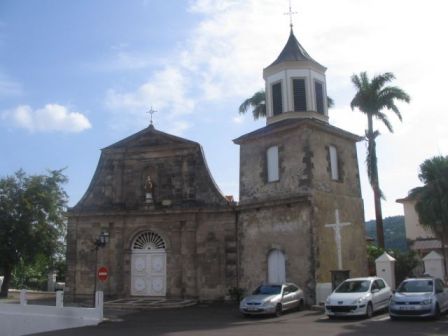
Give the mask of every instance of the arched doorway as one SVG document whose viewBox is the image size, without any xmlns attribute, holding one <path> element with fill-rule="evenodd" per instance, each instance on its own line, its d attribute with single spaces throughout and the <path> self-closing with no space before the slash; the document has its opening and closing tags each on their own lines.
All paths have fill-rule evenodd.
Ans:
<svg viewBox="0 0 448 336">
<path fill-rule="evenodd" d="M 165 242 L 161 236 L 154 232 L 148 231 L 140 234 L 135 238 L 132 244 L 131 273 L 131 295 L 140 296 L 165 296 L 166 292 L 166 261 Z"/>
<path fill-rule="evenodd" d="M 268 258 L 268 283 L 282 283 L 286 281 L 285 262 L 285 256 L 283 252 L 278 249 L 274 249 L 269 253 Z"/>
</svg>

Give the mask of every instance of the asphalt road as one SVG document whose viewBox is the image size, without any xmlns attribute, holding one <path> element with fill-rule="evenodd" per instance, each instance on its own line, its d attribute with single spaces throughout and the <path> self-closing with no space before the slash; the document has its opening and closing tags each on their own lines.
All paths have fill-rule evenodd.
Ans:
<svg viewBox="0 0 448 336">
<path fill-rule="evenodd" d="M 148 336 L 191 336 L 214 335 L 222 336 L 233 335 L 255 335 L 259 336 L 268 335 L 323 335 L 327 336 L 334 335 L 397 335 L 448 335 L 448 316 L 443 316 L 439 321 L 425 320 L 409 320 L 391 321 L 387 314 L 377 314 L 370 320 L 356 318 L 331 320 L 319 312 L 311 311 L 292 312 L 285 314 L 278 318 L 270 317 L 259 317 L 243 318 L 239 314 L 236 306 L 227 304 L 212 304 L 210 305 L 200 305 L 188 308 L 150 311 L 127 314 L 115 312 L 107 312 L 111 319 L 95 327 L 86 327 L 39 334 L 37 335 L 68 336 L 76 335 L 89 336 L 112 336 L 116 335 L 125 336 L 143 335 Z"/>
</svg>

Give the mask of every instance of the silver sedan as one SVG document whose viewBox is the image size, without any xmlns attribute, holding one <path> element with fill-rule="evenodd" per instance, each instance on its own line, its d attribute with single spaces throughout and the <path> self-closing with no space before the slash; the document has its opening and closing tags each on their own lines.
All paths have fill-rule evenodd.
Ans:
<svg viewBox="0 0 448 336">
<path fill-rule="evenodd" d="M 280 316 L 285 310 L 296 309 L 301 309 L 304 305 L 305 302 L 304 297 L 303 290 L 293 283 L 284 283 L 282 284 L 264 284 L 258 287 L 251 295 L 244 298 L 240 303 L 240 312 L 244 315 L 275 314 L 273 315 Z"/>
</svg>

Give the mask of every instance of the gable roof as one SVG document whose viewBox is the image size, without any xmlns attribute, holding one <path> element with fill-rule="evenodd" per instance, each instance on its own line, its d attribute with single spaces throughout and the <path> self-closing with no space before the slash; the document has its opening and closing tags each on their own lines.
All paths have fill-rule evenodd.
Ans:
<svg viewBox="0 0 448 336">
<path fill-rule="evenodd" d="M 151 124 L 146 128 L 109 146 L 102 149 L 103 150 L 111 150 L 124 148 L 131 147 L 136 147 L 165 145 L 178 144 L 184 144 L 197 145 L 197 143 L 193 141 L 179 137 L 169 134 L 163 132 L 155 129 L 155 127 Z"/>
</svg>

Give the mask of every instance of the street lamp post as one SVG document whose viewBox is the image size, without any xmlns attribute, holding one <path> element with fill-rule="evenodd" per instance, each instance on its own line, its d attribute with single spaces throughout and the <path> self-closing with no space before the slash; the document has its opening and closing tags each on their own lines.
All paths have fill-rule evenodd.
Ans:
<svg viewBox="0 0 448 336">
<path fill-rule="evenodd" d="M 98 254 L 98 250 L 105 247 L 109 239 L 109 233 L 103 231 L 94 242 L 95 250 L 95 260 L 94 277 L 93 298 L 93 306 L 95 306 L 95 296 L 97 285 L 97 274 Z"/>
</svg>

